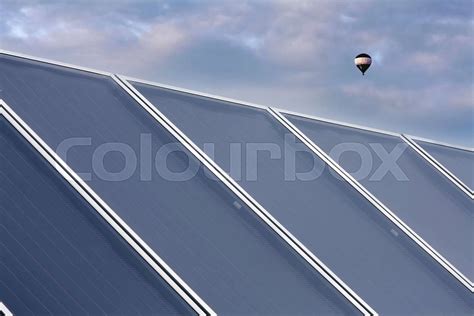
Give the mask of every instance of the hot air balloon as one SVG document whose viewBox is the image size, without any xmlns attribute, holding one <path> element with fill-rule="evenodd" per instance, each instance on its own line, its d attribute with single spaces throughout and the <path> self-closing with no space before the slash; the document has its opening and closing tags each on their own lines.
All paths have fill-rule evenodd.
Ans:
<svg viewBox="0 0 474 316">
<path fill-rule="evenodd" d="M 362 73 L 364 75 L 368 68 L 370 67 L 371 63 L 371 59 L 370 55 L 363 53 L 358 55 L 357 55 L 354 60 L 355 64 L 357 67 Z"/>
</svg>

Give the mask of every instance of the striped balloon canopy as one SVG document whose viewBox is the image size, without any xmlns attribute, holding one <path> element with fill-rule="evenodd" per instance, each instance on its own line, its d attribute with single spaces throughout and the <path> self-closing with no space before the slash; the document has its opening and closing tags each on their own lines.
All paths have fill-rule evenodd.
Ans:
<svg viewBox="0 0 474 316">
<path fill-rule="evenodd" d="M 370 67 L 371 63 L 371 59 L 370 55 L 366 54 L 367 53 L 363 53 L 356 56 L 354 61 L 356 66 L 362 73 L 364 75 L 368 68 Z"/>
</svg>

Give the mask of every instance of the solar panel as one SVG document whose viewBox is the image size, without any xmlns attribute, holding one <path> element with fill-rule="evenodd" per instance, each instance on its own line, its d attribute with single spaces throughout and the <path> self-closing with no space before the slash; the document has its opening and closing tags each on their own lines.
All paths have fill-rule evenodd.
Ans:
<svg viewBox="0 0 474 316">
<path fill-rule="evenodd" d="M 391 222 L 358 193 L 327 169 L 323 162 L 303 146 L 264 110 L 221 101 L 193 94 L 131 81 L 135 88 L 162 112 L 200 147 L 207 148 L 208 153 L 270 212 L 378 312 L 399 314 L 466 313 L 473 307 L 471 293 L 450 274 L 417 246 Z"/>
<path fill-rule="evenodd" d="M 194 313 L 191 308 L 110 226 L 83 197 L 76 192 L 62 177 L 15 129 L 1 114 L 0 117 L 0 298 L 15 315 L 32 314 L 147 314 L 156 313 L 180 315 Z"/>
<path fill-rule="evenodd" d="M 474 279 L 474 257 L 468 254 L 474 254 L 474 244 L 471 239 L 474 228 L 473 208 L 474 202 L 412 149 L 399 137 L 317 121 L 306 118 L 288 115 L 289 120 L 336 160 L 349 172 L 355 174 L 359 181 L 363 185 L 424 239 L 455 265 L 464 274 L 470 279 Z M 362 169 L 366 169 L 366 173 L 360 174 Z M 345 152 L 337 149 L 346 147 Z M 362 167 L 370 164 L 370 168 Z"/>
<path fill-rule="evenodd" d="M 356 313 L 355 307 L 314 270 L 267 226 L 234 194 L 228 188 L 211 176 L 209 170 L 198 165 L 196 159 L 183 149 L 169 133 L 159 125 L 122 90 L 109 77 L 2 55 L 0 61 L 0 96 L 53 148 L 63 149 L 68 143 L 77 145 L 67 151 L 67 162 L 76 172 L 81 173 L 88 183 L 126 222 L 156 252 L 218 313 L 259 314 L 281 313 L 286 314 L 335 314 Z M 189 169 L 193 175 L 187 179 Z"/>
<path fill-rule="evenodd" d="M 439 162 L 444 166 L 472 190 L 474 190 L 474 152 L 471 150 L 458 148 L 426 141 L 414 139 L 417 143 Z"/>
</svg>

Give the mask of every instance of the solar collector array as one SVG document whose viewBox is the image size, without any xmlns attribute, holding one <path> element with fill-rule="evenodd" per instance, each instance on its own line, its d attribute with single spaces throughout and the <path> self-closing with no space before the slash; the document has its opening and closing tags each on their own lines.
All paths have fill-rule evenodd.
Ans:
<svg viewBox="0 0 474 316">
<path fill-rule="evenodd" d="M 132 314 L 141 315 L 155 313 L 175 315 L 196 313 L 188 305 L 120 236 L 97 212 L 16 130 L 1 114 L 0 116 L 0 298 L 15 315 L 37 314 Z"/>
<path fill-rule="evenodd" d="M 357 153 L 348 151 L 340 156 L 334 149 L 339 146 L 346 144 L 356 144 L 365 148 L 370 154 L 371 167 L 366 176 L 361 177 L 359 181 L 363 185 L 430 244 L 449 260 L 469 279 L 474 280 L 474 244 L 473 240 L 474 222 L 474 201 L 461 191 L 448 179 L 431 166 L 427 161 L 408 146 L 398 137 L 359 129 L 346 127 L 295 116 L 287 115 L 288 119 L 292 122 L 318 145 L 340 163 L 343 168 L 350 172 L 360 170 L 361 166 L 368 162 L 366 158 L 361 160 Z M 386 154 L 397 152 L 396 147 L 400 148 L 399 154 L 395 154 L 397 158 L 387 160 L 392 165 L 387 173 L 380 177 L 376 173 L 384 162 L 374 151 L 377 145 Z M 457 157 L 457 163 L 467 170 L 469 158 Z M 394 164 L 401 169 L 393 169 Z"/>
<path fill-rule="evenodd" d="M 214 178 L 206 168 L 199 168 L 198 163 L 171 135 L 147 114 L 105 74 L 88 73 L 3 55 L 0 59 L 0 75 L 0 98 L 6 99 L 53 148 L 72 137 L 82 137 L 77 146 L 67 151 L 67 162 L 86 179 L 106 202 L 121 210 L 121 215 L 156 250 L 164 251 L 168 263 L 219 313 L 359 313 L 346 300 L 270 229 L 225 186 Z M 215 160 L 226 169 L 230 168 L 229 146 L 240 147 L 244 154 L 257 149 L 249 161 L 241 155 L 242 168 L 233 168 L 230 173 L 268 210 L 373 307 L 379 312 L 391 314 L 409 313 L 452 313 L 467 314 L 474 308 L 472 294 L 441 267 L 349 185 L 340 179 L 291 135 L 266 112 L 242 106 L 134 83 L 163 112 L 197 144 L 213 142 Z M 198 173 L 188 181 L 162 181 L 163 174 L 155 174 L 150 160 L 162 148 L 168 148 L 168 157 L 163 161 L 173 173 L 197 166 Z M 138 156 L 137 169 L 123 180 L 115 174 L 130 163 L 130 158 L 112 150 L 102 157 L 104 164 L 100 169 L 94 161 L 99 147 L 112 143 L 124 145 Z M 273 158 L 265 149 L 275 149 L 274 145 L 294 151 L 295 170 L 288 175 L 280 156 L 287 158 L 283 150 Z M 315 176 L 306 172 L 311 169 L 319 173 L 317 181 L 281 181 L 281 177 Z M 200 234 L 199 229 L 215 228 L 221 228 Z M 151 143 L 151 147 L 143 150 L 142 143 Z M 197 210 L 198 214 L 190 215 L 189 210 Z M 176 201 L 177 195 L 187 201 Z M 133 214 L 139 208 L 139 219 Z M 198 264 L 190 264 L 197 257 Z M 201 261 L 203 255 L 210 258 Z"/>
<path fill-rule="evenodd" d="M 285 180 L 285 146 L 294 150 L 303 148 L 292 140 L 291 135 L 264 110 L 167 89 L 132 81 L 133 86 L 162 112 L 200 147 L 211 143 L 214 147 L 214 160 L 227 171 L 256 199 L 353 289 L 379 312 L 386 314 L 453 312 L 463 314 L 469 313 L 473 305 L 471 293 L 452 276 L 349 185 L 336 177 L 308 150 L 296 153 L 294 158 L 299 171 L 318 170 L 322 173 L 311 181 L 294 179 L 290 181 Z M 263 151 L 257 158 L 258 175 L 251 173 L 249 178 L 246 171 L 256 167 L 246 165 L 246 159 L 242 159 L 242 173 L 232 173 L 229 149 L 230 143 L 243 145 L 254 144 L 272 150 L 273 154 Z"/>
<path fill-rule="evenodd" d="M 70 138 L 90 139 L 91 146 L 77 146 L 68 151 L 67 163 L 76 171 L 83 174 L 91 172 L 89 185 L 218 313 L 328 313 L 332 314 L 357 313 L 353 306 L 270 229 L 220 182 L 208 177 L 209 171 L 200 166 L 196 175 L 187 181 L 167 181 L 158 174 L 143 175 L 138 170 L 122 181 L 114 181 L 94 173 L 94 148 L 107 143 L 120 143 L 130 147 L 134 153 L 141 153 L 141 139 L 150 139 L 152 154 L 167 147 L 173 150 L 166 161 L 170 170 L 178 172 L 198 163 L 166 130 L 159 125 L 108 77 L 2 55 L 0 59 L 0 95 L 53 149 Z M 126 162 L 123 156 L 112 154 L 103 160 L 106 171 L 121 170 Z"/>
</svg>

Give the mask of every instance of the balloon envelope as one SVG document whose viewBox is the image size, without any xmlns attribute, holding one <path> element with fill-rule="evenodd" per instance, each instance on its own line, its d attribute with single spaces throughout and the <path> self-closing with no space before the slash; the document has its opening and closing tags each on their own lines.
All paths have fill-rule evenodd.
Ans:
<svg viewBox="0 0 474 316">
<path fill-rule="evenodd" d="M 360 71 L 364 74 L 371 64 L 371 59 L 370 55 L 363 53 L 358 55 L 357 55 L 354 60 L 355 64 Z"/>
</svg>

